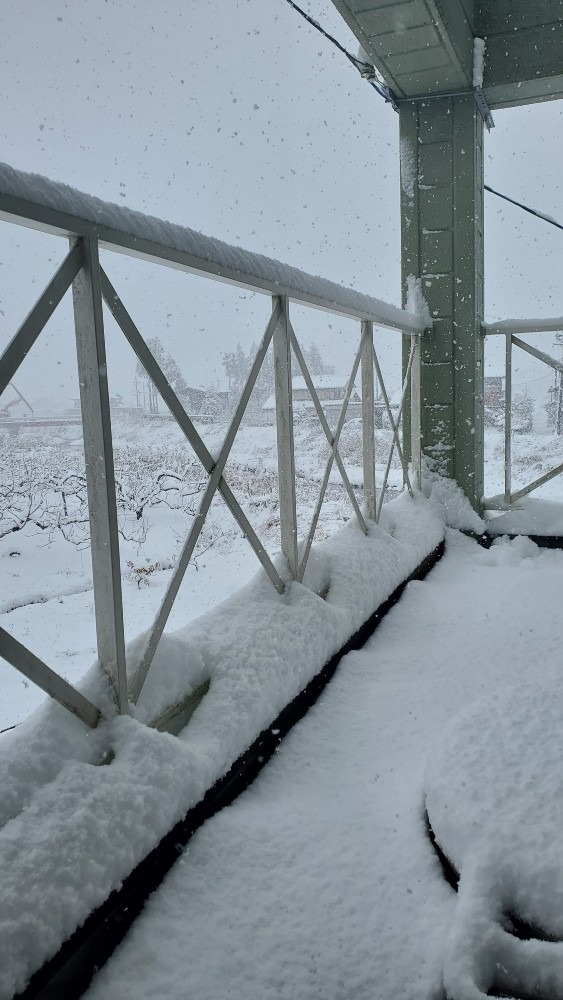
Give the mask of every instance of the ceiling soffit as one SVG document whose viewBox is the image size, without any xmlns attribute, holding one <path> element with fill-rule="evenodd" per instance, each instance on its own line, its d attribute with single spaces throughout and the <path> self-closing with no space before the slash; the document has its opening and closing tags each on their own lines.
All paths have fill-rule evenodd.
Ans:
<svg viewBox="0 0 563 1000">
<path fill-rule="evenodd" d="M 563 0 L 410 0 L 333 0 L 334 4 L 398 99 L 472 89 L 473 36 L 485 38 L 487 45 L 484 85 L 485 96 L 492 108 L 563 97 Z"/>
</svg>

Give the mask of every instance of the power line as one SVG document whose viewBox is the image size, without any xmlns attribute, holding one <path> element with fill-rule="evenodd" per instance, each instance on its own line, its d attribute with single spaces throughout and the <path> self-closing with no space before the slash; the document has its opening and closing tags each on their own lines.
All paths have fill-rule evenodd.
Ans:
<svg viewBox="0 0 563 1000">
<path fill-rule="evenodd" d="M 484 188 L 491 193 L 500 198 L 520 208 L 526 212 L 556 227 L 561 230 L 563 230 L 563 225 L 550 216 L 530 207 L 519 201 L 497 191 L 485 183 Z"/>
<path fill-rule="evenodd" d="M 285 1 L 303 18 L 320 33 L 339 49 L 359 72 L 384 100 L 392 105 L 396 111 L 398 109 L 394 96 L 390 88 L 382 81 L 377 79 L 375 67 L 370 63 L 360 59 L 351 53 L 333 36 L 305 11 L 301 8 L 292 0 Z"/>
</svg>

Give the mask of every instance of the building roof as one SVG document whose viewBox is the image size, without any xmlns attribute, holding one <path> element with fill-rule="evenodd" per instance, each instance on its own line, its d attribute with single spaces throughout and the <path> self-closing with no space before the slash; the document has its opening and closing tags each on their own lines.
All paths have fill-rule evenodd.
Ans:
<svg viewBox="0 0 563 1000">
<path fill-rule="evenodd" d="M 332 0 L 335 6 L 356 36 L 368 56 L 398 99 L 463 90 L 471 91 L 474 84 L 474 38 L 484 39 L 486 44 L 482 87 L 490 109 L 563 97 L 563 6 L 559 0 L 539 0 L 527 2 L 512 0 Z"/>
<path fill-rule="evenodd" d="M 319 400 L 324 408 L 342 404 L 349 376 L 342 377 L 337 376 L 316 376 L 312 379 L 314 388 L 318 390 L 329 389 L 337 389 L 341 393 L 337 398 Z M 303 376 L 293 376 L 292 381 L 292 391 L 308 390 Z M 350 402 L 358 402 L 362 397 L 361 384 L 354 383 L 352 394 Z M 293 406 L 300 408 L 314 407 L 314 401 L 311 399 L 293 400 Z M 276 404 L 275 394 L 271 394 L 263 403 L 262 408 L 267 410 L 274 409 Z"/>
<path fill-rule="evenodd" d="M 315 389 L 340 389 L 344 392 L 349 380 L 350 375 L 341 375 L 337 374 L 326 376 L 311 376 L 312 382 Z M 307 389 L 305 378 L 302 376 L 292 376 L 292 386 L 293 390 L 298 390 Z"/>
</svg>

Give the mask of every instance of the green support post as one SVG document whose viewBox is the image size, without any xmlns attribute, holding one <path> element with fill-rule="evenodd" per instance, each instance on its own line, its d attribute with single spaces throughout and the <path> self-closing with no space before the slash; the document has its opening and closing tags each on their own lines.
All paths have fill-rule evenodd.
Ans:
<svg viewBox="0 0 563 1000">
<path fill-rule="evenodd" d="M 403 301 L 406 305 L 408 277 L 418 278 L 433 321 L 433 328 L 423 340 L 421 380 L 421 451 L 439 473 L 455 479 L 477 511 L 483 495 L 483 359 L 481 325 L 483 318 L 483 124 L 472 95 L 401 103 L 400 113 L 402 254 Z M 406 425 L 405 441 L 409 440 L 409 429 Z"/>
</svg>

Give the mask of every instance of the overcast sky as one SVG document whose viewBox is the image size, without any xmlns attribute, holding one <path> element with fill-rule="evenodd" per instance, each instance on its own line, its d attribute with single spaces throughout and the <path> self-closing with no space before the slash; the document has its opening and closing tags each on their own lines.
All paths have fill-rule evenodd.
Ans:
<svg viewBox="0 0 563 1000">
<path fill-rule="evenodd" d="M 282 0 L 164 0 L 159 4 L 130 0 L 20 0 L 3 8 L 0 50 L 0 91 L 4 100 L 0 127 L 0 158 L 17 168 L 44 174 L 106 199 L 180 223 L 399 303 L 398 118 L 346 61 Z M 247 347 L 261 336 L 268 300 L 223 286 L 118 258 L 109 265 L 117 286 L 146 336 L 161 335 L 191 382 L 221 378 L 221 353 L 239 340 Z M 487 317 L 562 314 L 563 233 L 486 195 Z M 486 139 L 486 176 L 490 184 L 563 219 L 561 183 L 561 101 L 494 114 L 497 126 Z M 3 224 L 0 233 L 1 345 L 8 341 L 65 249 L 61 242 Z M 18 379 L 30 394 L 71 396 L 72 344 L 63 313 L 51 325 Z M 338 366 L 345 366 L 353 348 L 350 325 L 317 314 L 303 326 L 303 336 L 322 341 Z M 334 8 L 325 0 L 303 0 L 307 9 L 351 48 L 356 43 Z M 112 357 L 128 379 L 133 366 L 123 347 L 112 348 Z"/>
</svg>

